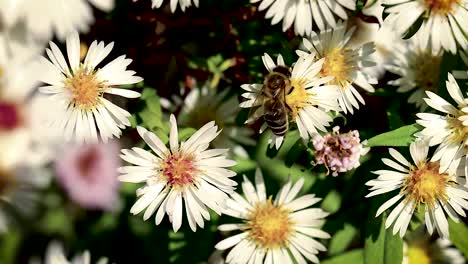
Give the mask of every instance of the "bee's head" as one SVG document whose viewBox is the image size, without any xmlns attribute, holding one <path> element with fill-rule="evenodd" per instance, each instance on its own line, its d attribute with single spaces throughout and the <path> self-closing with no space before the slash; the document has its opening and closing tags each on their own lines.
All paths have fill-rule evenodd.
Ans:
<svg viewBox="0 0 468 264">
<path fill-rule="evenodd" d="M 266 83 L 267 87 L 268 87 L 272 90 L 277 90 L 284 89 L 287 85 L 288 80 L 282 74 L 274 73 L 267 78 Z"/>
</svg>

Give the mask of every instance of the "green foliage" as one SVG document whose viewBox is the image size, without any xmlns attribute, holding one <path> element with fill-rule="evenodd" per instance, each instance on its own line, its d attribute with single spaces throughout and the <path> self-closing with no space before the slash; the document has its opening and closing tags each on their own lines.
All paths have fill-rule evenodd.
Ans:
<svg viewBox="0 0 468 264">
<path fill-rule="evenodd" d="M 384 146 L 409 146 L 414 140 L 414 134 L 420 130 L 420 126 L 416 124 L 411 124 L 413 125 L 409 125 L 401 127 L 392 131 L 377 135 L 368 140 L 367 146 L 371 147 Z"/>
<path fill-rule="evenodd" d="M 461 221 L 457 223 L 450 219 L 449 220 L 449 225 L 450 241 L 464 254 L 465 258 L 468 258 L 468 228 L 465 223 Z"/>
<path fill-rule="evenodd" d="M 141 96 L 141 100 L 145 102 L 145 106 L 142 111 L 140 111 L 138 115 L 142 120 L 142 125 L 148 128 L 149 130 L 154 131 L 159 128 L 163 128 L 162 117 L 162 112 L 160 104 L 160 99 L 154 89 L 148 87 L 143 90 Z"/>
<path fill-rule="evenodd" d="M 344 252 L 348 247 L 353 240 L 356 235 L 357 235 L 358 231 L 355 227 L 349 224 L 345 223 L 343 229 L 337 231 L 331 239 L 328 249 L 328 253 L 331 255 L 335 255 Z"/>
<path fill-rule="evenodd" d="M 361 249 L 356 249 L 345 253 L 338 256 L 333 257 L 322 262 L 320 263 L 325 264 L 354 264 L 363 263 L 363 250 Z"/>
<path fill-rule="evenodd" d="M 368 218 L 367 223 L 364 254 L 364 264 L 401 264 L 403 256 L 403 241 L 398 234 L 394 235 L 392 233 L 392 228 L 385 229 L 385 217 L 380 216 L 380 217 L 373 220 Z"/>
</svg>

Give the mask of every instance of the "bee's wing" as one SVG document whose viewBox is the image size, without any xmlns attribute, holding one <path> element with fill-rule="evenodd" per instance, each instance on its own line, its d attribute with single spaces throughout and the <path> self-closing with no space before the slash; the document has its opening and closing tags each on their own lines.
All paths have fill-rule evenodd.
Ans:
<svg viewBox="0 0 468 264">
<path fill-rule="evenodd" d="M 264 96 L 260 93 L 259 93 L 256 98 L 252 105 L 252 106 L 249 111 L 248 118 L 245 123 L 247 124 L 251 124 L 252 123 L 263 115 L 264 111 L 264 107 L 263 105 L 265 100 L 265 96 Z"/>
</svg>

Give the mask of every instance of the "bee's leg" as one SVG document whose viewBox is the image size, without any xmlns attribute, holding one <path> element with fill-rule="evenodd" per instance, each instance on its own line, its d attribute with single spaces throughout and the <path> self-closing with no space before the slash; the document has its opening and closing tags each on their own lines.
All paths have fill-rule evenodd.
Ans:
<svg viewBox="0 0 468 264">
<path fill-rule="evenodd" d="M 292 108 L 286 103 L 283 105 L 285 105 L 287 109 L 291 112 L 293 112 Z"/>
<path fill-rule="evenodd" d="M 287 95 L 289 95 L 294 91 L 295 87 L 293 86 L 292 85 L 289 91 L 288 91 Z"/>
</svg>

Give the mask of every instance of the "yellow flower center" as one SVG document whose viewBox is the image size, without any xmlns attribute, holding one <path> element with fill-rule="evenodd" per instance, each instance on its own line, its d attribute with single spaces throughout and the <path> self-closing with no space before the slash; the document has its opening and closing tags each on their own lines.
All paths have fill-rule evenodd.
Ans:
<svg viewBox="0 0 468 264">
<path fill-rule="evenodd" d="M 419 244 L 409 245 L 408 248 L 407 254 L 408 260 L 408 264 L 430 264 L 432 263 L 430 254 L 427 248 L 424 244 L 421 244 L 417 243 Z"/>
<path fill-rule="evenodd" d="M 349 61 L 349 56 L 352 50 L 347 48 L 333 48 L 329 53 L 325 55 L 325 59 L 324 63 L 322 67 L 321 74 L 323 76 L 332 76 L 336 77 L 331 81 L 331 84 L 336 84 L 342 86 L 349 82 L 348 77 L 351 71 L 356 65 L 351 64 Z"/>
<path fill-rule="evenodd" d="M 439 173 L 439 169 L 440 165 L 438 161 L 436 162 L 423 162 L 417 166 L 411 169 L 409 175 L 406 179 L 402 191 L 406 195 L 407 199 L 413 200 L 416 205 L 422 203 L 432 208 L 436 205 L 438 200 L 444 202 L 447 200 L 446 187 L 450 180 L 447 173 Z"/>
<path fill-rule="evenodd" d="M 427 91 L 437 92 L 437 86 L 439 79 L 440 67 L 442 59 L 442 56 L 434 56 L 429 53 L 431 52 L 426 52 L 419 55 L 418 59 L 414 60 L 414 64 L 413 66 L 416 71 L 415 76 L 415 80 L 417 87 Z"/>
<path fill-rule="evenodd" d="M 247 224 L 250 238 L 263 248 L 277 248 L 282 246 L 287 243 L 292 232 L 292 223 L 289 218 L 289 211 L 282 207 L 273 205 L 270 198 L 267 201 L 257 204 L 254 209 L 250 214 L 248 218 L 249 220 Z"/>
<path fill-rule="evenodd" d="M 292 92 L 290 94 L 286 95 L 286 103 L 291 109 L 292 110 L 291 115 L 293 119 L 295 119 L 300 109 L 307 105 L 309 100 L 308 99 L 309 95 L 305 88 L 305 83 L 308 81 L 304 79 L 292 79 L 291 81 L 291 85 L 293 88 Z"/>
<path fill-rule="evenodd" d="M 195 164 L 194 166 L 193 158 L 186 156 L 181 153 L 177 153 L 171 155 L 167 157 L 162 166 L 162 174 L 167 180 L 170 185 L 174 187 L 183 187 L 194 182 L 194 175 L 196 171 Z"/>
<path fill-rule="evenodd" d="M 459 4 L 460 0 L 424 0 L 424 2 L 426 6 L 430 11 L 435 13 L 438 14 L 446 15 L 451 12 L 452 12 L 455 7 L 456 4 Z"/>
<path fill-rule="evenodd" d="M 87 110 L 91 109 L 95 107 L 100 103 L 100 99 L 107 88 L 105 84 L 97 80 L 94 73 L 90 73 L 85 69 L 83 68 L 74 73 L 73 77 L 67 78 L 65 85 L 70 91 L 72 95 L 72 103 L 77 107 L 82 109 Z"/>
<path fill-rule="evenodd" d="M 458 115 L 457 117 L 449 116 L 448 118 L 448 122 L 450 126 L 452 131 L 451 135 L 449 139 L 450 140 L 458 144 L 466 142 L 468 138 L 468 127 L 463 125 L 462 121 L 458 120 Z M 460 111 L 460 115 L 465 115 L 465 113 L 461 112 Z"/>
</svg>

